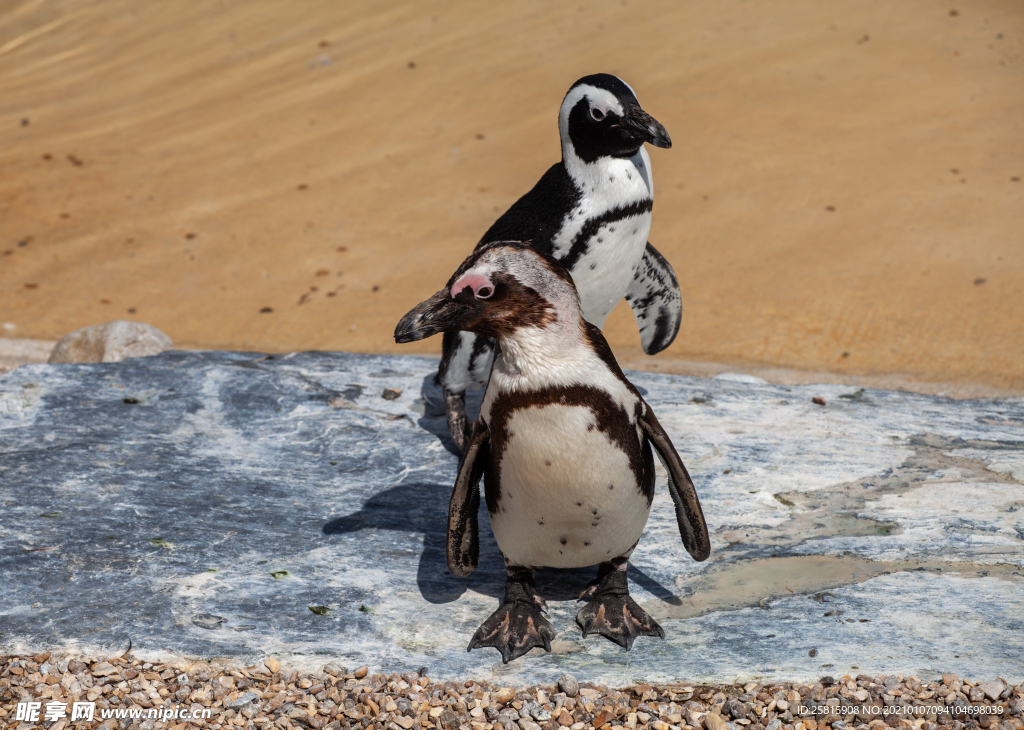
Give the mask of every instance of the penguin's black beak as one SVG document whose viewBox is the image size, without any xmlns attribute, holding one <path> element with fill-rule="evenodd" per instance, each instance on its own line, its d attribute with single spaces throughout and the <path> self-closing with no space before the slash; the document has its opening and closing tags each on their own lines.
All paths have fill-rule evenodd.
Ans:
<svg viewBox="0 0 1024 730">
<path fill-rule="evenodd" d="M 417 341 L 450 330 L 460 329 L 459 324 L 467 317 L 466 303 L 461 301 L 463 296 L 453 299 L 450 295 L 449 289 L 445 288 L 435 294 L 415 307 L 402 317 L 394 332 L 395 341 L 400 344 Z"/>
<path fill-rule="evenodd" d="M 625 113 L 620 122 L 621 126 L 625 129 L 635 138 L 661 148 L 670 148 L 672 143 L 669 135 L 663 125 L 638 106 L 631 106 Z"/>
</svg>

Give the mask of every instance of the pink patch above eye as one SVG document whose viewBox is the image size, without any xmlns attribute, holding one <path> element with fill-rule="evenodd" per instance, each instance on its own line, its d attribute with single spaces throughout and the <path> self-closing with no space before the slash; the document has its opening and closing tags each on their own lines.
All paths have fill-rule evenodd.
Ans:
<svg viewBox="0 0 1024 730">
<path fill-rule="evenodd" d="M 485 275 L 477 273 L 468 273 L 457 280 L 451 287 L 451 295 L 453 298 L 469 287 L 473 292 L 474 296 L 485 299 L 491 296 L 494 290 L 494 286 L 491 282 Z"/>
</svg>

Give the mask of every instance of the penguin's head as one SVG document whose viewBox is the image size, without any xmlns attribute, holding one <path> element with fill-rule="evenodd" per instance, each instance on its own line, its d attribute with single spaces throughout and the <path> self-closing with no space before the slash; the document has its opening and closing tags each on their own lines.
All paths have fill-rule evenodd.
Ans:
<svg viewBox="0 0 1024 730">
<path fill-rule="evenodd" d="M 564 156 L 571 152 L 588 164 L 602 157 L 629 158 L 636 154 L 645 142 L 664 148 L 671 148 L 671 140 L 665 128 L 655 119 L 642 109 L 632 89 L 624 82 L 611 74 L 594 74 L 582 78 L 575 82 L 566 95 L 560 108 L 559 127 Z"/>
<path fill-rule="evenodd" d="M 396 343 L 417 341 L 445 331 L 467 331 L 501 340 L 510 337 L 523 328 L 559 328 L 577 334 L 583 327 L 577 291 L 569 273 L 553 259 L 537 252 L 523 242 L 494 242 L 480 248 L 464 261 L 450 279 L 446 287 L 408 312 L 397 325 L 394 335 Z"/>
</svg>

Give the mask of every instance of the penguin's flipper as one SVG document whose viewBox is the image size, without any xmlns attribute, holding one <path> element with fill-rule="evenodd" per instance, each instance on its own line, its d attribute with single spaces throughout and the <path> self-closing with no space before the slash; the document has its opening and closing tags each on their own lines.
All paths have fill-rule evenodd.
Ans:
<svg viewBox="0 0 1024 730">
<path fill-rule="evenodd" d="M 646 354 L 654 355 L 668 347 L 675 338 L 680 326 L 682 314 L 682 300 L 677 278 L 670 263 L 648 242 L 643 257 L 634 273 L 634 277 L 624 297 L 632 308 L 641 336 L 642 347 Z"/>
<path fill-rule="evenodd" d="M 481 418 L 474 425 L 472 435 L 462 457 L 449 508 L 447 548 L 447 563 L 452 574 L 461 577 L 467 576 L 477 567 L 479 559 L 479 541 L 478 514 L 480 503 L 479 482 L 489 458 L 489 431 Z"/>
<path fill-rule="evenodd" d="M 710 554 L 710 541 L 707 527 L 695 488 L 686 468 L 673 445 L 668 435 L 655 416 L 649 404 L 643 402 L 643 413 L 637 422 L 653 446 L 668 474 L 668 487 L 674 504 L 682 541 L 688 553 L 697 561 L 704 561 Z"/>
</svg>

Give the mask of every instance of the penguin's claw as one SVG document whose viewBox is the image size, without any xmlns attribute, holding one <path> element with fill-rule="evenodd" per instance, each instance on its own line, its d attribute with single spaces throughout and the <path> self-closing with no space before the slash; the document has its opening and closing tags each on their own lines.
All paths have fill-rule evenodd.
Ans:
<svg viewBox="0 0 1024 730">
<path fill-rule="evenodd" d="M 576 619 L 585 639 L 591 632 L 599 634 L 629 650 L 638 636 L 656 636 L 664 639 L 664 631 L 656 621 L 629 596 L 625 570 L 613 570 L 589 584 L 578 599 L 589 601 L 578 613 Z"/>
<path fill-rule="evenodd" d="M 488 646 L 495 647 L 501 654 L 504 665 L 524 655 L 534 647 L 543 647 L 547 652 L 551 652 L 551 640 L 557 635 L 551 623 L 541 615 L 539 608 L 534 602 L 518 602 L 504 603 L 477 629 L 466 651 Z"/>
</svg>

